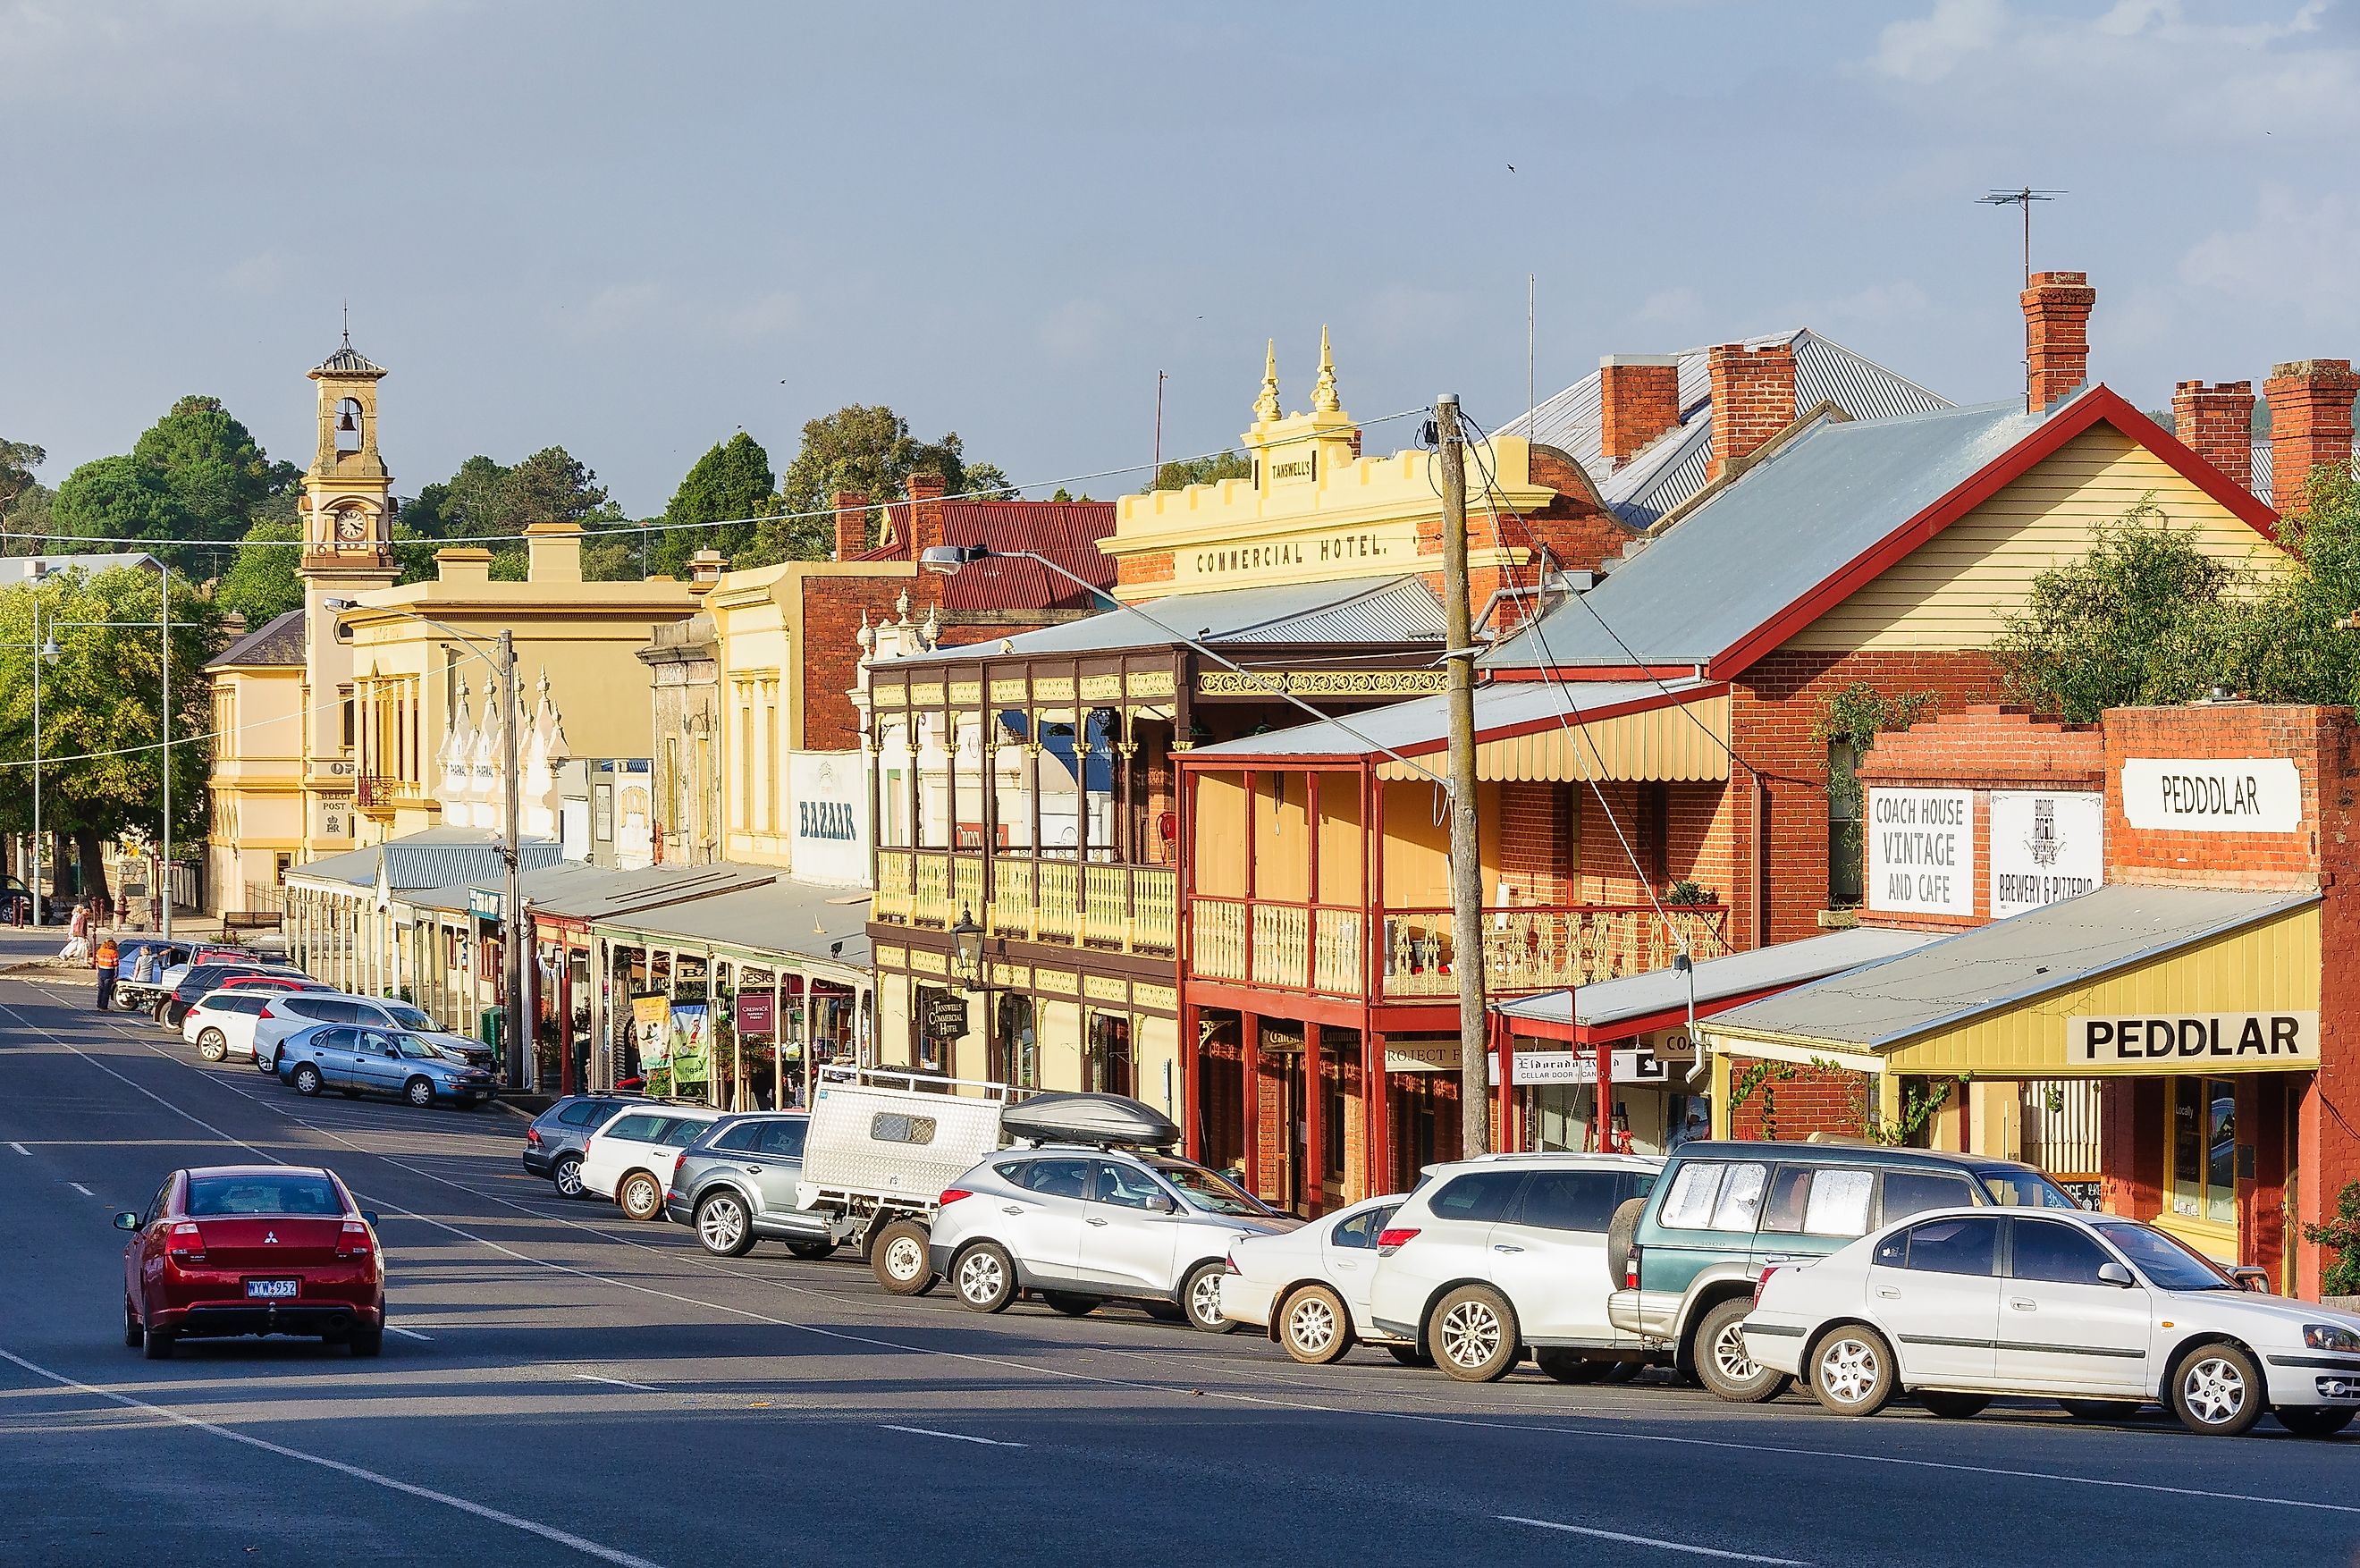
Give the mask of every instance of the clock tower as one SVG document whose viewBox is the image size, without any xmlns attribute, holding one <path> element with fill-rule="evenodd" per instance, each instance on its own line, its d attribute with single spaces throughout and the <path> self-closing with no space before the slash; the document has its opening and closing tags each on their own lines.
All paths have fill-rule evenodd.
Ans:
<svg viewBox="0 0 2360 1568">
<path fill-rule="evenodd" d="M 352 348 L 347 332 L 340 347 L 308 375 L 317 384 L 318 437 L 314 458 L 302 477 L 299 511 L 302 532 L 299 573 L 304 587 L 306 692 L 304 705 L 304 858 L 337 853 L 354 845 L 355 775 L 354 651 L 334 637 L 336 617 L 324 601 L 349 598 L 394 585 L 399 574 L 391 554 L 392 481 L 377 446 L 377 384 L 387 373 Z"/>
</svg>

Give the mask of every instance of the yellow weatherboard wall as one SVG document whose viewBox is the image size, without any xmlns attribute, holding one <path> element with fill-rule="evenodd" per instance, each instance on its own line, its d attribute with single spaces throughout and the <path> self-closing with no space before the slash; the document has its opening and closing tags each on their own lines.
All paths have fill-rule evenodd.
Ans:
<svg viewBox="0 0 2360 1568">
<path fill-rule="evenodd" d="M 2101 423 L 2082 433 L 1795 635 L 1786 647 L 1824 651 L 1982 648 L 2002 632 L 2005 617 L 2027 604 L 2033 583 L 2044 572 L 2078 562 L 2097 543 L 2097 530 L 2150 500 L 2171 531 L 2191 537 L 2207 554 L 2263 576 L 2284 569 L 2285 557 L 2276 547 L 2156 455 L 2112 426 Z"/>
</svg>

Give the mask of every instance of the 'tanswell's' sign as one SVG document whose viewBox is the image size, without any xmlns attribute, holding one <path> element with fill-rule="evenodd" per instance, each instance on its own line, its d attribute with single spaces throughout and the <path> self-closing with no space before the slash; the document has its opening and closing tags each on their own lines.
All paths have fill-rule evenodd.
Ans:
<svg viewBox="0 0 2360 1568">
<path fill-rule="evenodd" d="M 2225 832 L 2293 833 L 2301 824 L 2301 784 L 2296 763 L 2286 758 L 2169 760 L 2131 758 L 2122 763 L 2122 795 L 2125 817 L 2135 828 Z"/>
<path fill-rule="evenodd" d="M 2241 1068 L 2303 1068 L 2319 1062 L 2319 1014 L 2314 1011 L 2134 1016 L 2072 1015 L 2068 1020 L 2068 1056 L 2070 1062 L 2097 1068 L 2210 1070 Z"/>
</svg>

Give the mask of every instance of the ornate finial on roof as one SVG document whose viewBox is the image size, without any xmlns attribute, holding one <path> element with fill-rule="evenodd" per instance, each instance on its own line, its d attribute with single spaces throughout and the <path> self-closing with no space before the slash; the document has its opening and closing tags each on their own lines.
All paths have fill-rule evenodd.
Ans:
<svg viewBox="0 0 2360 1568">
<path fill-rule="evenodd" d="M 900 624 L 906 626 L 910 623 L 911 598 L 907 590 L 903 589 L 897 596 L 895 607 Z"/>
<path fill-rule="evenodd" d="M 856 641 L 865 659 L 872 651 L 875 644 L 875 632 L 870 624 L 867 611 L 864 607 L 859 629 L 856 635 Z"/>
<path fill-rule="evenodd" d="M 937 645 L 940 633 L 940 626 L 935 608 L 930 607 L 928 616 L 919 633 L 923 645 L 930 651 Z"/>
<path fill-rule="evenodd" d="M 1265 373 L 1261 392 L 1253 406 L 1257 422 L 1274 422 L 1282 416 L 1275 361 L 1274 337 L 1267 342 Z"/>
<path fill-rule="evenodd" d="M 1312 400 L 1312 408 L 1314 412 L 1337 412 L 1340 409 L 1328 327 L 1322 324 L 1320 363 Z"/>
</svg>

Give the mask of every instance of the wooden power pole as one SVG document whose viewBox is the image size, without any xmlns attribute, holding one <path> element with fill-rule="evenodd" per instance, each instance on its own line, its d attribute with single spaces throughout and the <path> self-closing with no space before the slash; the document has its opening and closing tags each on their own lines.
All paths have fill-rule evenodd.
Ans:
<svg viewBox="0 0 2360 1568">
<path fill-rule="evenodd" d="M 1465 453 L 1456 396 L 1445 393 L 1437 399 L 1436 420 L 1442 483 L 1448 712 L 1450 762 L 1450 864 L 1453 914 L 1454 974 L 1460 996 L 1462 1158 L 1490 1151 L 1490 1110 L 1482 915 L 1482 885 L 1477 801 L 1473 641 L 1466 510 Z"/>
</svg>

